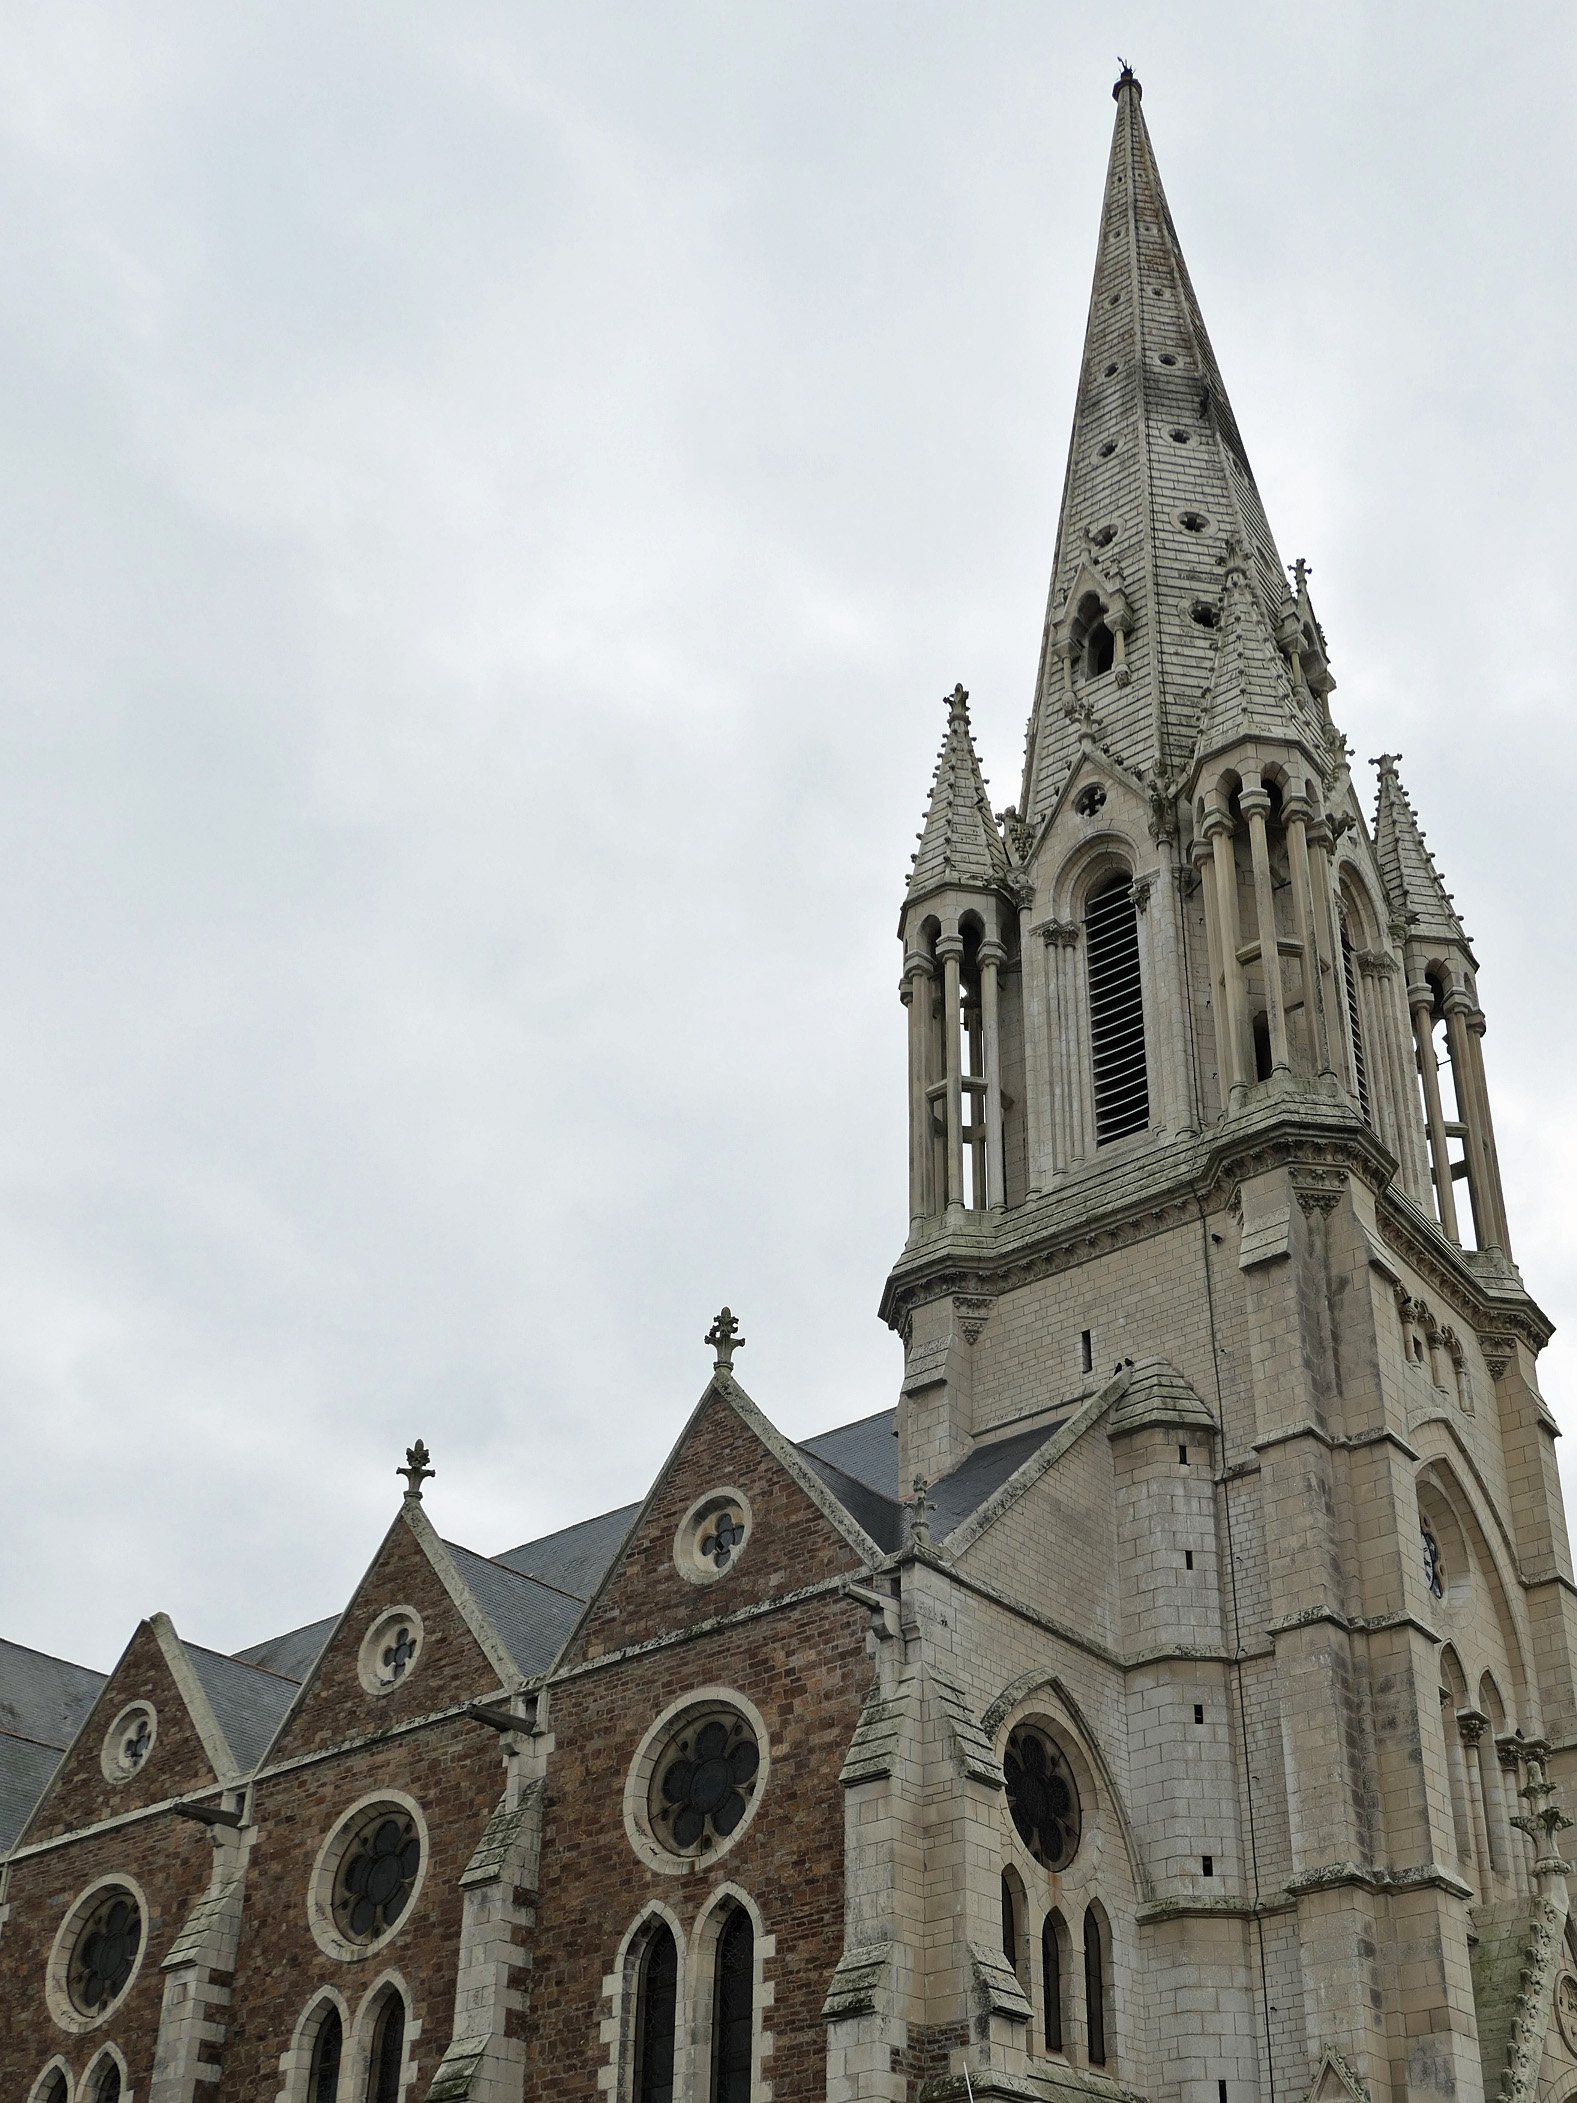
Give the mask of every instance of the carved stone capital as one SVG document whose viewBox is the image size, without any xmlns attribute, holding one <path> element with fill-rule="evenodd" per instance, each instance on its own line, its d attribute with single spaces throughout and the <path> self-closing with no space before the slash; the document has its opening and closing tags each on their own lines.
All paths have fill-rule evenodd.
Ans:
<svg viewBox="0 0 1577 2103">
<path fill-rule="evenodd" d="M 1497 1381 L 1504 1375 L 1508 1367 L 1515 1360 L 1515 1339 L 1510 1335 L 1480 1331 L 1478 1339 L 1491 1379 Z"/>
<path fill-rule="evenodd" d="M 1465 1744 L 1477 1745 L 1490 1728 L 1490 1718 L 1481 1711 L 1469 1709 L 1456 1712 L 1456 1721 L 1459 1735 Z"/>
<path fill-rule="evenodd" d="M 1079 939 L 1080 930 L 1076 923 L 1063 922 L 1051 918 L 1030 931 L 1039 934 L 1048 945 L 1072 948 Z"/>
<path fill-rule="evenodd" d="M 1256 817 L 1264 819 L 1270 814 L 1273 802 L 1262 784 L 1245 786 L 1239 794 L 1239 807 L 1246 819 Z"/>
<path fill-rule="evenodd" d="M 1130 887 L 1130 894 L 1137 913 L 1142 913 L 1146 911 L 1154 885 L 1154 875 L 1148 873 L 1134 877 Z"/>
<path fill-rule="evenodd" d="M 954 1294 L 952 1302 L 960 1332 L 968 1345 L 972 1347 L 978 1339 L 994 1304 L 994 1296 Z"/>
<path fill-rule="evenodd" d="M 1327 1216 L 1336 1209 L 1345 1193 L 1349 1178 L 1346 1170 L 1319 1168 L 1293 1169 L 1291 1180 L 1295 1198 L 1307 1218 L 1317 1212 Z"/>
</svg>

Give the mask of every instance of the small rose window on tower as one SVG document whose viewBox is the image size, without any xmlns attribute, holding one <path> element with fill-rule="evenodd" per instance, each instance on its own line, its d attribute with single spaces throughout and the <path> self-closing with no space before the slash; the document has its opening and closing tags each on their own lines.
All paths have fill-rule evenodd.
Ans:
<svg viewBox="0 0 1577 2103">
<path fill-rule="evenodd" d="M 1444 1564 L 1436 1538 L 1427 1525 L 1421 1525 L 1420 1532 L 1423 1568 L 1427 1588 L 1434 1597 L 1443 1599 L 1445 1595 L 1446 1580 Z"/>
<path fill-rule="evenodd" d="M 647 1803 L 651 1831 L 666 1850 L 679 1857 L 703 1856 L 732 1835 L 744 1820 L 755 1790 L 761 1760 L 753 1731 L 745 1717 L 733 1710 L 715 1709 L 687 1719 L 664 1748 L 654 1769 Z"/>
<path fill-rule="evenodd" d="M 1047 1870 L 1060 1871 L 1071 1862 L 1077 1850 L 1082 1829 L 1081 1808 L 1076 1783 L 1061 1748 L 1050 1737 L 1032 1725 L 1022 1724 L 1011 1733 L 1004 1762 L 1009 1810 L 1019 1836 L 1036 1860 Z"/>
</svg>

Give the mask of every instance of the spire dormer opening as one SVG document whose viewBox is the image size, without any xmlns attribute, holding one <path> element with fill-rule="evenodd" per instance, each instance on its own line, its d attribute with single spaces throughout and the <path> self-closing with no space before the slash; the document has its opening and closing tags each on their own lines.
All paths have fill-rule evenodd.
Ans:
<svg viewBox="0 0 1577 2103">
<path fill-rule="evenodd" d="M 1070 633 L 1070 654 L 1076 673 L 1086 678 L 1100 677 L 1113 669 L 1116 653 L 1115 637 L 1105 617 L 1105 609 L 1097 593 L 1088 591 L 1080 601 Z"/>
</svg>

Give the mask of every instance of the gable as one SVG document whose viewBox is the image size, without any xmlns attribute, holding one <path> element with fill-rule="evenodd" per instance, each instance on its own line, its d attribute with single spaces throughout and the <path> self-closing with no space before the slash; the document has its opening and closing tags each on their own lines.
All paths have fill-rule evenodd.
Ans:
<svg viewBox="0 0 1577 2103">
<path fill-rule="evenodd" d="M 449 1592 L 426 1547 L 403 1510 L 384 1540 L 308 1676 L 267 1756 L 271 1763 L 335 1745 L 496 1692 L 509 1670 L 503 1658 L 493 1659 Z M 403 1675 L 383 1689 L 369 1688 L 363 1681 L 363 1650 L 379 1621 L 403 1608 L 412 1612 L 419 1627 L 419 1649 Z M 392 1627 L 387 1631 L 391 1648 L 400 1631 Z"/>
<path fill-rule="evenodd" d="M 849 1515 L 841 1527 L 830 1513 L 831 1493 L 819 1502 L 789 1462 L 768 1448 L 771 1426 L 756 1429 L 754 1407 L 738 1389 L 738 1406 L 720 1381 L 714 1383 L 682 1436 L 564 1656 L 568 1663 L 684 1629 L 830 1577 L 867 1570 L 881 1553 Z M 748 1507 L 750 1527 L 736 1558 L 714 1582 L 681 1573 L 674 1553 L 681 1528 L 698 1505 L 726 1489 L 740 1494 Z M 803 1457 L 784 1447 L 809 1481 L 822 1486 Z"/>
<path fill-rule="evenodd" d="M 20 1837 L 31 1842 L 122 1816 L 143 1807 L 206 1788 L 223 1779 L 224 1747 L 206 1742 L 170 1663 L 171 1650 L 181 1655 L 172 1627 L 162 1617 L 142 1622 L 94 1702 Z M 155 1717 L 151 1748 L 140 1766 L 124 1780 L 107 1777 L 103 1757 L 106 1737 L 121 1712 L 136 1702 L 149 1704 Z"/>
</svg>

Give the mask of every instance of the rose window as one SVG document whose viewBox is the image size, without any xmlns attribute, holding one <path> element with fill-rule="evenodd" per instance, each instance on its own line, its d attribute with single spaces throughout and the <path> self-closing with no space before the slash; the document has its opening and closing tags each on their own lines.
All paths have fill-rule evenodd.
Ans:
<svg viewBox="0 0 1577 2103">
<path fill-rule="evenodd" d="M 139 1906 L 131 1893 L 119 1887 L 106 1893 L 88 1916 L 76 1940 L 68 1970 L 68 1992 L 72 2005 L 81 2015 L 96 2016 L 107 2010 L 128 1985 L 141 1943 L 142 1924 Z"/>
<path fill-rule="evenodd" d="M 1037 1861 L 1048 1870 L 1059 1871 L 1072 1860 L 1080 1840 L 1081 1814 L 1077 1788 L 1062 1751 L 1052 1740 L 1030 1726 L 1019 1726 L 1011 1735 L 1004 1762 L 1008 1804 L 1016 1831 Z"/>
<path fill-rule="evenodd" d="M 665 1849 L 678 1856 L 702 1855 L 733 1834 L 744 1820 L 757 1783 L 760 1760 L 754 1733 L 744 1717 L 728 1709 L 691 1717 L 675 1732 L 655 1764 L 647 1810 L 653 1833 Z"/>
<path fill-rule="evenodd" d="M 334 1915 L 336 1927 L 348 1940 L 359 1943 L 374 1943 L 393 1928 L 407 1908 L 421 1863 L 421 1844 L 412 1816 L 395 1806 L 384 1806 L 374 1811 L 355 1831 L 340 1860 L 335 1879 Z"/>
</svg>

